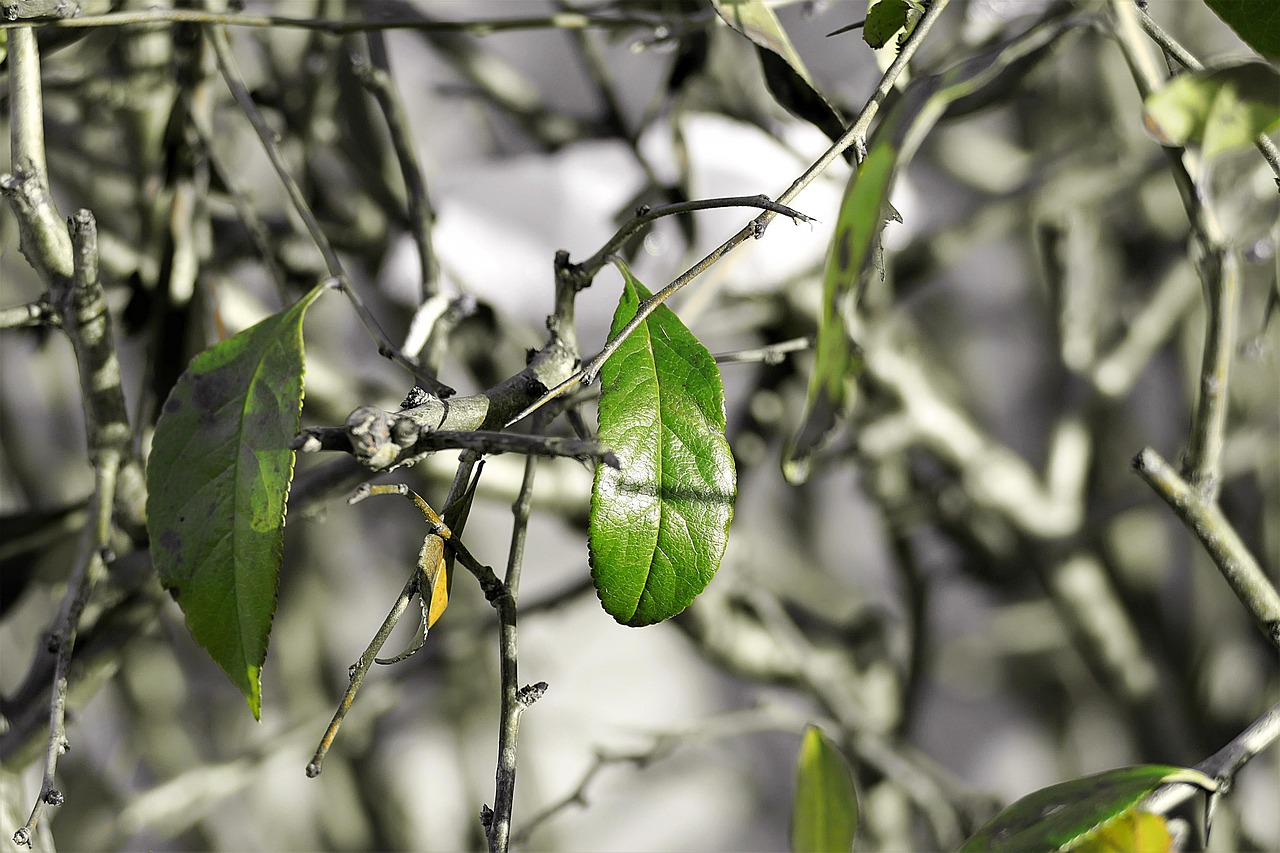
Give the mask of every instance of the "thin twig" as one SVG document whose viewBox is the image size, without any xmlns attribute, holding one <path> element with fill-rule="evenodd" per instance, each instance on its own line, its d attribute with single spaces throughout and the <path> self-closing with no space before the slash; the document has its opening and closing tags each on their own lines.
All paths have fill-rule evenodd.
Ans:
<svg viewBox="0 0 1280 853">
<path fill-rule="evenodd" d="M 441 450 L 458 449 L 472 450 L 482 454 L 497 454 L 510 453 L 551 458 L 569 458 L 585 462 L 600 462 L 616 469 L 619 463 L 615 454 L 608 448 L 593 440 L 490 431 L 435 430 L 421 432 L 413 442 L 413 454 L 420 455 Z M 292 443 L 293 449 L 308 453 L 324 451 L 351 451 L 351 441 L 343 428 L 313 427 L 301 430 Z M 400 464 L 410 464 L 411 456 Z"/>
<path fill-rule="evenodd" d="M 640 303 L 634 316 L 605 346 L 600 352 L 570 377 L 551 389 L 509 421 L 507 427 L 522 419 L 552 400 L 582 384 L 591 384 L 603 364 L 640 325 L 644 323 L 656 308 L 728 253 L 752 237 L 760 237 L 776 213 L 766 209 L 762 214 L 661 290 Z M 903 45 L 893 64 L 887 69 L 875 91 L 853 124 L 836 142 L 775 200 L 777 204 L 786 205 L 805 188 L 851 145 L 856 146 L 860 161 L 864 155 L 866 133 L 880 105 L 950 0 L 933 0 L 911 35 Z"/>
<path fill-rule="evenodd" d="M 613 255 L 617 253 L 629 240 L 651 223 L 663 217 L 684 214 L 704 210 L 738 207 L 752 207 L 789 217 L 796 222 L 815 223 L 816 220 L 783 204 L 775 202 L 764 194 L 753 196 L 725 197 L 687 201 L 652 207 L 644 205 L 637 209 L 633 217 L 627 222 L 593 255 L 578 266 L 587 278 L 593 277 Z"/>
<path fill-rule="evenodd" d="M 1200 186 L 1203 176 L 1202 164 L 1184 150 L 1166 149 L 1172 174 L 1200 252 L 1197 265 L 1206 301 L 1206 329 L 1199 386 L 1184 469 L 1192 486 L 1210 501 L 1216 497 L 1220 486 L 1230 364 L 1234 354 L 1237 324 L 1236 305 L 1239 290 L 1240 264 L 1238 253 L 1231 247 L 1217 215 Z M 1131 69 L 1140 94 L 1145 97 L 1162 84 L 1164 79 L 1144 34 L 1135 4 L 1121 0 L 1111 0 L 1117 42 Z"/>
<path fill-rule="evenodd" d="M 79 556 L 48 647 L 56 657 L 50 704 L 49 732 L 41 790 L 26 824 L 14 834 L 14 843 L 28 845 L 46 805 L 61 805 L 64 797 L 54 784 L 58 758 L 67 748 L 65 721 L 69 671 L 82 614 L 98 582 L 105 576 L 110 554 L 113 509 L 118 474 L 128 446 L 130 436 L 115 349 L 104 294 L 98 276 L 97 237 L 93 216 L 83 209 L 69 223 L 74 262 L 74 279 L 54 281 L 54 292 L 63 314 L 63 327 L 71 339 L 79 367 L 90 457 L 95 469 L 95 489 L 90 501 L 89 520 L 82 533 Z"/>
<path fill-rule="evenodd" d="M 1273 645 L 1280 649 L 1280 595 L 1216 502 L 1188 484 L 1154 449 L 1146 448 L 1138 454 L 1133 463 L 1139 474 L 1175 512 L 1199 539 L 1240 601 L 1245 605 L 1255 622 Z"/>
<path fill-rule="evenodd" d="M 60 325 L 61 321 L 56 310 L 44 297 L 27 304 L 0 309 L 0 330 L 5 329 L 36 327 L 56 327 Z"/>
<path fill-rule="evenodd" d="M 191 9 L 153 9 L 145 11 L 116 12 L 72 18 L 45 19 L 22 22 L 44 28 L 69 29 L 184 23 L 260 28 L 289 27 L 338 35 L 373 30 L 403 29 L 443 33 L 462 33 L 479 36 L 523 30 L 609 28 L 653 27 L 658 23 L 654 18 L 634 15 L 595 16 L 579 13 L 565 13 L 542 16 L 517 17 L 464 21 L 442 21 L 413 17 L 378 20 L 372 19 L 334 20 L 240 13 L 222 13 Z M 13 22 L 0 22 L 0 30 L 11 29 L 21 25 Z"/>
<path fill-rule="evenodd" d="M 313 778 L 321 773 L 324 759 L 332 745 L 340 726 L 351 707 L 364 678 L 375 663 L 395 662 L 380 660 L 377 655 L 402 617 L 414 595 L 420 596 L 424 602 L 424 611 L 432 603 L 428 601 L 435 593 L 430 583 L 432 573 L 443 555 L 444 542 L 452 538 L 451 530 L 423 499 L 403 484 L 393 484 L 372 486 L 366 483 L 361 485 L 348 500 L 349 506 L 361 502 L 373 495 L 398 494 L 411 500 L 420 510 L 428 521 L 429 529 L 417 564 L 375 636 L 360 658 L 349 670 L 349 685 L 306 770 L 306 776 Z M 423 636 L 429 627 L 424 613 Z M 409 656 L 410 652 L 396 657 L 402 659 Z"/>
<path fill-rule="evenodd" d="M 774 344 L 758 347 L 714 354 L 713 357 L 718 364 L 737 364 L 760 363 L 768 365 L 776 365 L 782 363 L 788 354 L 812 349 L 814 342 L 814 336 L 803 336 Z"/>
<path fill-rule="evenodd" d="M 595 748 L 593 760 L 569 793 L 549 804 L 522 824 L 518 832 L 512 834 L 512 842 L 524 847 L 537 829 L 571 806 L 586 806 L 588 792 L 597 776 L 608 767 L 627 763 L 642 769 L 667 758 L 681 747 L 765 732 L 780 732 L 796 734 L 813 721 L 812 717 L 794 709 L 780 705 L 763 705 L 758 707 L 728 712 L 718 717 L 701 720 L 683 727 L 652 734 L 650 743 L 646 747 L 632 750 L 610 750 L 599 747 Z"/>
<path fill-rule="evenodd" d="M 225 167 L 200 122 L 189 122 L 192 133 L 211 169 L 228 193 L 235 209 L 274 284 L 282 309 L 290 304 L 290 299 L 287 276 L 272 245 L 272 237 L 268 228 L 256 212 L 247 193 L 239 186 Z"/>
<path fill-rule="evenodd" d="M 1273 706 L 1221 749 L 1196 765 L 1195 769 L 1215 779 L 1220 785 L 1218 794 L 1227 793 L 1238 771 L 1254 757 L 1268 748 L 1280 738 L 1280 703 Z M 1202 792 L 1201 788 L 1182 782 L 1161 787 L 1143 801 L 1142 808 L 1153 813 L 1167 814 L 1192 797 Z"/>
<path fill-rule="evenodd" d="M 1197 265 L 1205 288 L 1206 308 L 1206 329 L 1198 391 L 1185 464 L 1188 481 L 1209 500 L 1215 499 L 1221 487 L 1221 461 L 1224 448 L 1230 369 L 1235 353 L 1238 322 L 1236 308 L 1240 285 L 1240 261 L 1237 253 L 1230 247 L 1215 242 L 1204 246 L 1206 254 Z"/>
<path fill-rule="evenodd" d="M 1182 319 L 1193 306 L 1199 291 L 1195 275 L 1187 263 L 1181 262 L 1173 267 L 1158 284 L 1155 292 L 1130 321 L 1124 337 L 1104 355 L 1095 360 L 1088 370 L 1090 379 L 1099 393 L 1112 399 L 1121 399 L 1129 393 L 1159 348 L 1175 330 Z"/>
<path fill-rule="evenodd" d="M 506 593 L 498 600 L 501 700 L 495 798 L 487 830 L 490 853 L 506 853 L 509 846 L 517 767 L 517 742 L 520 720 L 525 709 L 544 693 L 548 686 L 544 683 L 521 689 L 518 680 L 517 606 L 521 573 L 536 470 L 536 458 L 526 457 L 524 475 L 519 494 L 512 506 L 513 527 L 504 584 Z"/>
<path fill-rule="evenodd" d="M 419 586 L 419 577 L 416 570 L 406 582 L 384 621 L 360 658 L 349 669 L 349 685 L 305 772 L 310 779 L 321 774 L 324 759 L 332 745 L 340 726 L 351 707 L 364 678 L 375 663 L 379 652 L 402 617 Z"/>
<path fill-rule="evenodd" d="M 379 67 L 357 53 L 351 60 L 356 77 L 374 97 L 382 111 L 401 172 L 407 196 L 407 210 L 419 256 L 421 297 L 424 303 L 437 296 L 439 269 L 432 242 L 432 232 L 435 216 L 416 151 L 413 144 L 407 116 L 388 67 Z M 381 33 L 374 33 L 369 36 L 371 42 L 381 38 Z"/>
<path fill-rule="evenodd" d="M 329 275 L 352 304 L 366 329 L 377 344 L 380 354 L 395 361 L 410 370 L 421 383 L 439 396 L 446 397 L 453 393 L 452 389 L 444 385 L 402 354 L 393 344 L 354 289 L 341 261 L 316 218 L 297 183 L 292 177 L 275 141 L 275 134 L 254 102 L 242 78 L 232 52 L 225 28 L 215 27 L 207 34 L 214 48 L 218 65 L 233 96 L 255 130 L 272 165 L 286 190 L 295 209 L 324 259 Z"/>
</svg>

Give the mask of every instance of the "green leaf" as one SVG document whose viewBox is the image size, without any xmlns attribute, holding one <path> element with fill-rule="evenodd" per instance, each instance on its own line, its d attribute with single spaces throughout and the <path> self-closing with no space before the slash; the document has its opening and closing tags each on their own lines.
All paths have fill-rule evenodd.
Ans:
<svg viewBox="0 0 1280 853">
<path fill-rule="evenodd" d="M 662 621 L 682 611 L 706 587 L 717 570 L 725 549 L 736 495 L 736 467 L 727 441 L 724 396 L 719 370 L 712 356 L 669 309 L 660 305 L 602 366 L 599 407 L 599 438 L 618 458 L 620 469 L 599 465 L 595 476 L 590 517 L 589 544 L 593 580 L 604 609 L 620 623 L 637 627 Z M 611 338 L 635 316 L 639 303 L 651 295 L 621 261 L 615 261 L 624 277 L 623 292 L 613 320 Z"/>
<path fill-rule="evenodd" d="M 881 0 L 868 10 L 863 29 L 863 40 L 874 49 L 880 49 L 897 33 L 908 25 L 908 16 L 913 6 L 906 0 Z"/>
<path fill-rule="evenodd" d="M 1182 74 L 1148 96 L 1144 105 L 1144 125 L 1162 145 L 1184 146 L 1192 143 L 1201 145 L 1205 158 L 1211 158 L 1228 151 L 1253 144 L 1258 135 L 1280 128 L 1280 74 L 1264 62 L 1249 62 L 1238 65 Z"/>
<path fill-rule="evenodd" d="M 790 833 L 791 850 L 795 853 L 828 853 L 851 850 L 854 841 L 858 819 L 858 804 L 849 765 L 836 746 L 815 727 L 809 725 L 804 733 L 797 759 L 795 788 Z"/>
<path fill-rule="evenodd" d="M 817 336 L 815 362 L 808 389 L 805 416 L 797 433 L 783 457 L 783 471 L 789 482 L 798 483 L 807 479 L 811 456 L 829 436 L 852 402 L 856 388 L 854 383 L 862 368 L 861 356 L 849 336 L 843 316 L 855 294 L 857 282 L 873 264 L 876 254 L 874 250 L 882 228 L 898 152 L 890 144 L 882 143 L 874 146 L 858 170 L 850 179 L 843 198 L 825 269 L 822 312 Z"/>
<path fill-rule="evenodd" d="M 155 431 L 148 466 L 148 529 L 153 562 L 164 585 L 182 608 L 190 632 L 242 691 L 256 719 L 261 717 L 260 676 L 275 608 L 278 577 L 282 558 L 285 509 L 295 458 L 289 444 L 298 430 L 303 392 L 304 355 L 301 324 L 306 310 L 325 288 L 319 285 L 290 308 L 197 355 L 179 379 L 166 401 Z"/>
<path fill-rule="evenodd" d="M 1206 5 L 1236 32 L 1244 42 L 1264 56 L 1274 60 L 1280 60 L 1280 5 L 1273 0 L 1206 0 Z"/>
<path fill-rule="evenodd" d="M 1135 819 L 1126 817 L 1140 801 L 1162 784 L 1177 782 L 1188 783 L 1214 793 L 1219 786 L 1213 779 L 1195 770 L 1159 765 L 1144 765 L 1117 769 L 1048 787 L 1024 797 L 999 813 L 961 847 L 961 853 L 985 851 L 1058 851 L 1088 849 L 1106 850 L 1105 844 L 1111 836 L 1107 830 L 1110 822 L 1117 819 L 1134 820 L 1134 832 L 1148 830 Z"/>
</svg>

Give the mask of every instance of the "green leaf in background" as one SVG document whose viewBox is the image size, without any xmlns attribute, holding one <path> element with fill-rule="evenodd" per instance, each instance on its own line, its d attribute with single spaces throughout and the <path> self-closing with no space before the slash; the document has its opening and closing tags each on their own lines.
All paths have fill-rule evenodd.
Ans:
<svg viewBox="0 0 1280 853">
<path fill-rule="evenodd" d="M 808 726 L 805 731 L 797 758 L 796 777 L 790 833 L 790 845 L 793 853 L 844 853 L 853 847 L 858 819 L 858 804 L 849 765 L 837 747 L 816 727 Z"/>
<path fill-rule="evenodd" d="M 720 17 L 735 30 L 757 45 L 770 51 L 782 58 L 804 81 L 813 87 L 813 81 L 804 63 L 772 9 L 764 0 L 712 0 Z"/>
<path fill-rule="evenodd" d="M 1274 60 L 1280 60 L 1280 4 L 1273 0 L 1205 0 L 1207 6 L 1236 32 L 1244 42 L 1264 56 Z"/>
<path fill-rule="evenodd" d="M 914 7 L 906 0 L 881 0 L 868 10 L 863 29 L 863 40 L 874 49 L 881 48 L 897 33 L 907 25 L 909 11 Z"/>
<path fill-rule="evenodd" d="M 886 142 L 874 146 L 848 184 L 841 205 L 833 239 L 825 267 L 822 310 L 817 337 L 815 361 L 808 389 L 805 415 L 795 437 L 783 457 L 783 471 L 789 482 L 799 483 L 807 479 L 812 455 L 829 436 L 851 405 L 856 388 L 855 381 L 862 368 L 861 358 L 846 328 L 844 313 L 855 294 L 857 282 L 876 256 L 874 248 L 880 234 L 897 156 L 896 150 Z"/>
<path fill-rule="evenodd" d="M 804 63 L 772 9 L 764 0 L 712 0 L 719 16 L 735 30 L 755 44 L 767 87 L 778 103 L 795 116 L 811 123 L 834 141 L 844 133 L 845 121 L 819 91 Z"/>
<path fill-rule="evenodd" d="M 1148 96 L 1144 105 L 1144 125 L 1162 145 L 1183 146 L 1192 143 L 1199 144 L 1206 159 L 1234 149 L 1252 145 L 1258 135 L 1280 128 L 1280 73 L 1264 62 L 1248 62 L 1237 65 L 1182 74 Z"/>
<path fill-rule="evenodd" d="M 736 494 L 736 468 L 727 440 L 724 396 L 719 369 L 711 355 L 670 310 L 660 305 L 602 366 L 598 440 L 614 450 L 621 466 L 616 470 L 603 464 L 597 467 L 591 504 L 589 542 L 592 576 L 603 608 L 620 623 L 637 627 L 660 622 L 682 611 L 710 583 L 724 553 Z M 623 292 L 613 320 L 611 337 L 635 316 L 639 303 L 651 295 L 620 260 L 616 262 L 624 278 Z"/>
<path fill-rule="evenodd" d="M 1117 769 L 1048 787 L 1024 797 L 997 814 L 960 848 L 961 853 L 979 853 L 983 851 L 1030 851 L 1105 850 L 1110 822 L 1117 819 L 1133 822 L 1135 837 L 1139 831 L 1149 836 L 1152 827 L 1143 818 L 1127 817 L 1138 803 L 1162 784 L 1178 782 L 1190 784 L 1211 792 L 1219 787 L 1213 779 L 1195 770 L 1161 765 L 1145 765 Z M 1127 834 L 1122 831 L 1117 834 L 1123 838 Z"/>
<path fill-rule="evenodd" d="M 318 286 L 292 306 L 198 355 L 180 377 L 165 404 L 155 430 L 147 471 L 149 548 L 160 579 L 182 609 L 190 632 L 242 691 L 256 719 L 261 717 L 260 675 L 276 603 L 277 582 L 282 559 L 285 510 L 295 459 L 289 444 L 298 430 L 303 390 L 304 355 L 301 324 L 306 310 L 325 288 Z"/>
</svg>

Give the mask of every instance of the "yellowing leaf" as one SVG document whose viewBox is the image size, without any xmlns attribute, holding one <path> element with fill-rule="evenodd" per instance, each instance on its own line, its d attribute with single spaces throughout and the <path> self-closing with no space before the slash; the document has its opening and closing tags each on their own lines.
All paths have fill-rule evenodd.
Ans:
<svg viewBox="0 0 1280 853">
<path fill-rule="evenodd" d="M 1135 809 L 1131 809 L 1106 823 L 1080 844 L 1071 848 L 1074 853 L 1170 853 L 1173 840 L 1164 817 Z"/>
</svg>

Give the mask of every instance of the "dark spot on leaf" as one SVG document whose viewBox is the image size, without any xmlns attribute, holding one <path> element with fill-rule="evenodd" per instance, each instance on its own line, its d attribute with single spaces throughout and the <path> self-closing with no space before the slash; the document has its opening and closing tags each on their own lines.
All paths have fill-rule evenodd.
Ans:
<svg viewBox="0 0 1280 853">
<path fill-rule="evenodd" d="M 854 272 L 851 270 L 852 260 L 852 246 L 847 234 L 838 235 L 835 242 L 836 260 L 837 268 L 843 273 Z"/>
<path fill-rule="evenodd" d="M 182 538 L 176 531 L 168 530 L 158 536 L 158 542 L 161 547 L 175 555 L 180 554 L 182 547 Z M 179 517 L 179 523 L 183 522 L 186 517 Z"/>
</svg>

